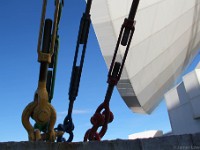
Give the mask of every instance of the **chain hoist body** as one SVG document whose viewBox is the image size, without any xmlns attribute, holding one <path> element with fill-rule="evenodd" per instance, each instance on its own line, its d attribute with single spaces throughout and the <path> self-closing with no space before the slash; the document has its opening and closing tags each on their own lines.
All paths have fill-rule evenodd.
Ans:
<svg viewBox="0 0 200 150">
<path fill-rule="evenodd" d="M 59 124 L 57 128 L 56 127 L 56 131 L 61 131 L 65 132 L 69 134 L 69 136 L 67 140 L 62 136 L 61 136 L 56 140 L 59 142 L 63 142 L 65 141 L 70 142 L 73 140 L 74 134 L 73 135 L 74 126 L 72 118 L 72 114 L 74 101 L 75 101 L 78 94 L 79 87 L 84 61 L 86 50 L 87 43 L 90 25 L 91 23 L 90 14 L 90 10 L 92 2 L 92 0 L 88 0 L 87 2 L 85 11 L 82 16 L 80 23 L 79 30 L 76 47 L 73 64 L 71 78 L 69 90 L 68 96 L 69 94 L 69 102 L 68 113 L 64 120 L 63 124 Z M 83 45 L 82 47 L 81 56 L 79 64 L 77 64 L 79 52 L 79 48 L 81 44 Z"/>
<path fill-rule="evenodd" d="M 48 70 L 51 65 L 55 66 L 55 64 L 52 60 L 56 61 L 55 60 L 54 56 L 57 55 L 58 47 L 58 37 L 57 33 L 58 29 L 58 24 L 60 19 L 60 15 L 63 3 L 63 1 L 57 0 L 55 2 L 54 22 L 53 23 L 51 19 L 45 19 L 47 0 L 44 0 L 43 3 L 42 13 L 38 42 L 38 50 L 37 48 L 38 56 L 38 60 L 40 63 L 40 68 L 38 86 L 36 91 L 34 95 L 34 99 L 33 102 L 29 103 L 24 110 L 22 114 L 22 123 L 25 129 L 27 130 L 29 139 L 31 141 L 37 141 L 39 140 L 55 142 L 56 136 L 58 136 L 63 133 L 59 132 L 55 132 L 54 130 L 54 126 L 56 121 L 56 112 L 52 105 L 49 103 L 52 97 L 50 97 L 50 89 L 53 93 L 52 88 L 54 87 L 49 87 L 50 83 L 47 84 L 48 73 Z M 29 120 L 31 118 L 35 121 L 35 125 L 33 127 L 31 124 Z M 54 82 L 55 78 L 50 81 Z M 53 24 L 53 32 L 52 29 L 52 22 Z M 54 71 L 54 75 L 55 77 L 55 73 Z M 53 52 L 55 51 L 56 53 Z"/>
<path fill-rule="evenodd" d="M 125 18 L 124 22 L 121 27 L 121 28 L 117 42 L 113 57 L 108 74 L 108 81 L 107 79 L 108 86 L 105 98 L 103 102 L 97 109 L 93 116 L 91 118 L 91 122 L 93 126 L 91 129 L 87 130 L 84 137 L 84 141 L 88 141 L 95 140 L 100 141 L 101 139 L 105 134 L 107 130 L 108 126 L 109 123 L 113 121 L 114 117 L 112 112 L 110 111 L 109 104 L 113 91 L 114 88 L 117 84 L 120 79 L 123 69 L 124 65 L 129 49 L 133 35 L 135 29 L 134 25 L 134 20 L 139 3 L 139 0 L 133 0 L 130 12 L 128 18 Z M 121 45 L 127 48 L 125 48 L 125 52 L 121 62 L 117 62 L 116 59 L 120 44 Z M 97 130 L 100 128 L 100 131 Z"/>
</svg>

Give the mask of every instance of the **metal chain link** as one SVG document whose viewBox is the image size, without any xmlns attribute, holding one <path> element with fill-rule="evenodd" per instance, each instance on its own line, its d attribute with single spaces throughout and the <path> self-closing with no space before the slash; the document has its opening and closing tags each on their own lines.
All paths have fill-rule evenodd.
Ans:
<svg viewBox="0 0 200 150">
<path fill-rule="evenodd" d="M 105 134 L 107 130 L 108 126 L 109 123 L 113 121 L 114 117 L 111 111 L 110 112 L 109 104 L 113 91 L 114 88 L 117 84 L 120 79 L 123 69 L 124 65 L 129 49 L 133 35 L 135 29 L 134 26 L 134 20 L 137 9 L 139 2 L 139 0 L 133 0 L 131 8 L 129 15 L 129 17 L 125 19 L 123 24 L 122 24 L 120 32 L 116 46 L 113 57 L 108 74 L 108 81 L 107 79 L 108 86 L 104 102 L 98 107 L 95 113 L 91 118 L 91 122 L 93 126 L 91 129 L 87 130 L 84 137 L 84 141 L 88 141 L 95 140 L 100 141 L 101 139 Z M 119 47 L 120 44 L 126 47 L 124 55 L 120 64 L 120 62 L 116 62 L 116 58 Z M 99 132 L 98 131 L 99 128 L 101 128 Z"/>
<path fill-rule="evenodd" d="M 90 25 L 91 23 L 90 14 L 90 10 L 92 2 L 92 0 L 88 0 L 87 3 L 85 13 L 84 12 L 80 22 L 79 31 L 76 48 L 75 53 L 72 70 L 70 85 L 69 90 L 69 102 L 68 113 L 64 120 L 63 124 L 59 124 L 56 130 L 61 131 L 63 131 L 69 134 L 69 138 L 67 140 L 62 136 L 60 136 L 57 140 L 57 142 L 63 142 L 65 141 L 70 142 L 73 140 L 74 134 L 73 135 L 74 125 L 72 119 L 72 113 L 74 101 L 75 101 L 78 94 L 79 87 L 82 71 L 83 66 L 85 57 L 87 43 Z M 82 43 L 83 45 L 82 51 L 81 53 L 81 57 L 79 65 L 77 63 L 78 56 L 79 52 L 79 48 Z"/>
</svg>

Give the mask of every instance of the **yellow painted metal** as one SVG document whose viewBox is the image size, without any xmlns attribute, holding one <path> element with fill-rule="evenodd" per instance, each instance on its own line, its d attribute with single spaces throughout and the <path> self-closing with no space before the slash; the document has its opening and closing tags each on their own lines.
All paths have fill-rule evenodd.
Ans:
<svg viewBox="0 0 200 150">
<path fill-rule="evenodd" d="M 42 38 L 44 26 L 45 20 L 46 10 L 47 4 L 47 0 L 43 0 L 42 14 L 41 17 L 40 26 L 38 39 L 38 43 L 37 52 L 39 53 L 41 49 Z"/>
<path fill-rule="evenodd" d="M 47 62 L 49 65 L 51 62 L 51 55 L 48 53 L 42 53 L 40 50 L 38 53 L 38 62 Z"/>
<path fill-rule="evenodd" d="M 55 137 L 62 137 L 64 133 L 63 131 L 55 131 Z M 47 140 L 49 135 L 45 133 L 43 134 L 41 134 L 41 139 L 43 142 L 46 138 Z"/>
<path fill-rule="evenodd" d="M 41 19 L 39 34 L 38 41 L 38 45 L 37 49 L 38 55 L 38 60 L 39 62 L 44 61 L 50 63 L 51 63 L 51 56 L 53 55 L 54 51 L 55 43 L 57 35 L 56 35 L 58 27 L 59 17 L 59 10 L 61 9 L 60 0 L 56 0 L 56 4 L 54 5 L 56 5 L 54 15 L 54 22 L 52 35 L 51 42 L 52 40 L 50 47 L 50 52 L 49 54 L 45 54 L 41 52 L 42 35 L 43 33 L 45 19 L 47 3 L 47 0 L 43 0 L 43 5 Z"/>
<path fill-rule="evenodd" d="M 31 141 L 36 141 L 41 140 L 41 135 L 40 131 L 36 130 L 34 130 L 34 128 L 31 124 L 29 119 L 30 119 L 31 116 L 34 121 L 35 119 L 36 124 L 43 126 L 44 126 L 48 124 L 48 128 L 46 133 L 48 138 L 44 140 L 55 142 L 56 136 L 54 131 L 54 127 L 56 120 L 56 112 L 52 105 L 48 102 L 48 94 L 46 88 L 46 81 L 44 82 L 39 82 L 38 87 L 38 88 L 35 93 L 34 100 L 33 102 L 29 103 L 22 113 L 22 123 L 26 130 L 27 130 L 30 142 Z"/>
<path fill-rule="evenodd" d="M 54 131 L 54 127 L 56 120 L 56 112 L 52 105 L 47 101 L 49 100 L 48 93 L 46 87 L 46 80 L 44 80 L 38 82 L 38 87 L 35 93 L 33 102 L 29 103 L 24 110 L 22 114 L 22 123 L 24 127 L 27 131 L 28 133 L 29 141 L 38 141 L 40 140 L 45 141 L 49 141 L 54 142 L 56 138 L 56 137 L 60 136 L 64 134 L 64 132 L 56 131 Z M 46 12 L 47 0 L 43 0 L 43 4 L 41 20 L 38 41 L 38 46 L 37 50 L 38 54 L 38 61 L 41 62 L 49 64 L 51 63 L 51 56 L 53 55 L 54 51 L 56 37 L 58 26 L 59 16 L 60 4 L 60 0 L 56 0 L 56 6 L 54 15 L 54 19 L 53 34 L 52 32 L 50 51 L 49 53 L 44 53 L 39 49 L 41 49 L 42 37 L 44 26 L 45 16 Z M 35 129 L 31 124 L 30 121 L 30 118 L 32 118 L 38 126 L 45 127 L 45 130 L 43 134 L 39 129 Z"/>
<path fill-rule="evenodd" d="M 50 54 L 53 55 L 54 51 L 55 43 L 57 35 L 58 26 L 59 18 L 59 10 L 61 9 L 60 6 L 61 8 L 60 1 L 61 0 L 56 0 L 56 4 L 54 16 L 54 22 L 52 36 L 52 40 L 50 48 Z"/>
</svg>

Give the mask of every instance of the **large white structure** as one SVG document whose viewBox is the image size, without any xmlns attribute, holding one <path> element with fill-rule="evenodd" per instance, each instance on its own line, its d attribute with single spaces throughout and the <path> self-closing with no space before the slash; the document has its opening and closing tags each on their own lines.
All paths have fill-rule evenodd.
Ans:
<svg viewBox="0 0 200 150">
<path fill-rule="evenodd" d="M 127 59 L 125 65 L 121 79 L 117 87 L 121 95 L 128 107 L 132 109 L 134 112 L 143 113 L 150 113 L 158 104 L 162 100 L 164 93 L 170 89 L 174 84 L 176 80 L 198 52 L 200 40 L 200 0 L 140 0 L 139 8 L 136 15 L 136 29 Z M 133 0 L 94 0 L 92 6 L 91 14 L 93 26 L 103 55 L 107 66 L 110 67 L 110 65 L 117 40 L 121 25 L 125 17 L 127 17 L 129 12 L 130 7 Z M 123 55 L 124 51 L 123 47 L 120 47 L 117 59 L 120 60 Z"/>
<path fill-rule="evenodd" d="M 189 73 L 183 77 L 183 82 L 182 82 L 178 85 L 165 94 L 165 98 L 167 106 L 172 130 L 172 134 L 184 134 L 195 133 L 200 132 L 200 63 L 195 70 Z"/>
<path fill-rule="evenodd" d="M 129 135 L 128 134 L 128 139 L 132 139 L 132 140 L 136 139 L 140 139 L 149 138 L 159 137 L 163 136 L 163 132 L 160 130 L 150 130 L 148 131 L 147 131 L 136 133 Z"/>
</svg>

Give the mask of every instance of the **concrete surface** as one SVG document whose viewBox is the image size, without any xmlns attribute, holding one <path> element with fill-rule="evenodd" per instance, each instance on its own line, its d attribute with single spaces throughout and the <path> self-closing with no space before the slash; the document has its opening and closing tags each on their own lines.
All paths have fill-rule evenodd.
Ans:
<svg viewBox="0 0 200 150">
<path fill-rule="evenodd" d="M 162 137 L 145 139 L 129 140 L 122 140 L 120 139 L 108 141 L 109 140 L 99 142 L 95 141 L 91 142 L 83 142 L 65 143 L 61 143 L 39 142 L 8 142 L 0 143 L 0 150 L 66 150 L 118 150 L 200 150 L 200 133 L 196 134 L 178 135 L 166 136 Z"/>
</svg>

